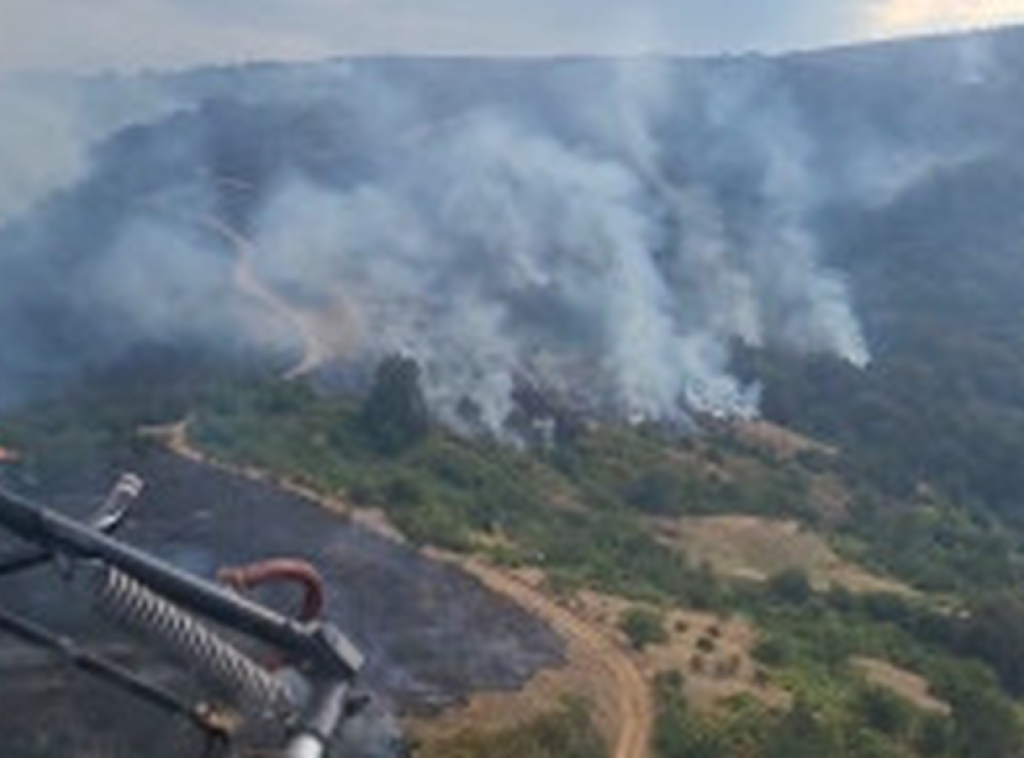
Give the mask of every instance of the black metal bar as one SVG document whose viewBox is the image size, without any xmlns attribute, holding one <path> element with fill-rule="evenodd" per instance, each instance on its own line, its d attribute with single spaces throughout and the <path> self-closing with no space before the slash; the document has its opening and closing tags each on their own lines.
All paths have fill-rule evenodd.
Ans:
<svg viewBox="0 0 1024 758">
<path fill-rule="evenodd" d="M 143 485 L 139 478 L 131 474 L 124 474 L 119 479 L 101 505 L 89 518 L 89 524 L 95 530 L 110 534 L 114 532 L 121 526 L 133 501 L 141 491 Z M 16 552 L 0 562 L 0 577 L 11 575 L 45 564 L 53 557 L 50 549 L 30 547 Z"/>
<path fill-rule="evenodd" d="M 125 667 L 82 649 L 69 639 L 55 634 L 35 623 L 0 608 L 0 628 L 27 643 L 52 651 L 87 673 L 116 686 L 156 707 L 188 718 L 206 731 L 214 730 L 209 721 L 204 718 L 202 710 L 182 701 L 174 695 L 140 678 Z"/>
<path fill-rule="evenodd" d="M 12 575 L 38 566 L 46 563 L 52 558 L 52 554 L 47 550 L 42 550 L 31 548 L 16 553 L 8 557 L 0 563 L 0 577 Z"/>
<path fill-rule="evenodd" d="M 0 489 L 0 524 L 26 540 L 85 559 L 99 559 L 121 569 L 169 600 L 312 664 L 321 676 L 353 677 L 362 665 L 362 656 L 341 632 L 330 624 L 302 624 L 216 585 L 186 573 L 169 564 L 38 504 Z"/>
</svg>

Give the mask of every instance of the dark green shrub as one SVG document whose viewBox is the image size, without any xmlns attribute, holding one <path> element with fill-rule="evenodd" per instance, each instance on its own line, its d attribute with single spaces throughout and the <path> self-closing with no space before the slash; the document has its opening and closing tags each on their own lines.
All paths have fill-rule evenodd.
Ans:
<svg viewBox="0 0 1024 758">
<path fill-rule="evenodd" d="M 632 645 L 637 650 L 641 650 L 649 645 L 662 644 L 668 639 L 664 626 L 664 619 L 662 614 L 652 610 L 640 607 L 631 609 L 624 614 L 620 622 L 620 626 Z"/>
</svg>

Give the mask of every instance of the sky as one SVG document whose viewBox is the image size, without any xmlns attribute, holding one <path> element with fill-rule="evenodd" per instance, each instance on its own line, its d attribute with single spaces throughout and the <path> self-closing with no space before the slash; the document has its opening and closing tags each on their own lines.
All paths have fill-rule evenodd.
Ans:
<svg viewBox="0 0 1024 758">
<path fill-rule="evenodd" d="M 251 60 L 314 59 L 336 55 L 378 53 L 470 53 L 491 54 L 626 53 L 649 52 L 694 55 L 806 49 L 838 43 L 1024 22 L 1024 0 L 701 0 L 325 0 L 0 0 L 0 73 L 29 70 L 93 71 L 180 68 L 201 64 Z"/>
</svg>

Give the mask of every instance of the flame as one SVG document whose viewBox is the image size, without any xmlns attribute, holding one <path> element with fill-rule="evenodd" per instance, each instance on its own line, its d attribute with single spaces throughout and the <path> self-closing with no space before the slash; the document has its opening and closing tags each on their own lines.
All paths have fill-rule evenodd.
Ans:
<svg viewBox="0 0 1024 758">
<path fill-rule="evenodd" d="M 0 446 L 0 464 L 11 463 L 16 463 L 22 460 L 21 454 L 14 450 Z"/>
</svg>

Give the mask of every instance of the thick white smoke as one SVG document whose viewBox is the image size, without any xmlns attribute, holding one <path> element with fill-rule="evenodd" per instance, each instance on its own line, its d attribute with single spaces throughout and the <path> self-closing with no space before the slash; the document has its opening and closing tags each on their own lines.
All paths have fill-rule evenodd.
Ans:
<svg viewBox="0 0 1024 758">
<path fill-rule="evenodd" d="M 0 113 L 4 122 L 0 134 L 0 166 L 4 170 L 0 182 L 0 225 L 26 211 L 39 200 L 57 190 L 71 185 L 87 171 L 87 146 L 80 137 L 83 129 L 76 104 L 69 94 L 41 93 L 24 83 L 0 80 Z"/>
<path fill-rule="evenodd" d="M 348 316 L 359 324 L 356 350 L 371 357 L 398 351 L 416 356 L 423 366 L 429 398 L 444 419 L 459 424 L 458 408 L 466 398 L 474 403 L 485 426 L 498 430 L 510 410 L 516 379 L 529 380 L 588 407 L 646 418 L 677 418 L 683 402 L 706 411 L 750 412 L 751 399 L 726 372 L 724 348 L 675 315 L 674 297 L 655 258 L 664 241 L 641 184 L 624 167 L 567 147 L 489 113 L 466 121 L 427 150 L 409 153 L 401 169 L 370 185 L 339 193 L 298 181 L 289 184 L 268 207 L 259 227 L 260 271 L 283 290 L 302 292 L 305 300 L 327 304 L 343 298 Z M 353 329 L 352 322 L 336 324 L 336 329 Z"/>
<path fill-rule="evenodd" d="M 124 82 L 56 98 L 8 88 L 0 97 L 17 98 L 18 116 L 0 129 L 0 220 L 29 217 L 22 230 L 0 236 L 0 336 L 8 347 L 0 359 L 0 378 L 50 366 L 47 340 L 97 316 L 86 329 L 96 340 L 67 338 L 62 347 L 69 364 L 101 365 L 139 344 L 181 341 L 242 342 L 280 354 L 283 343 L 305 348 L 302 371 L 323 361 L 365 368 L 394 351 L 414 356 L 422 366 L 426 392 L 437 416 L 454 427 L 502 430 L 524 382 L 593 413 L 686 423 L 695 412 L 733 416 L 756 414 L 758 391 L 737 379 L 730 364 L 736 343 L 830 354 L 861 366 L 870 358 L 844 276 L 825 260 L 818 224 L 823 206 L 883 206 L 926 178 L 942 162 L 933 144 L 852 124 L 837 155 L 810 106 L 819 95 L 798 92 L 778 62 L 757 59 L 711 64 L 660 61 L 498 66 L 478 76 L 451 64 L 343 64 L 309 68 L 197 74 L 172 83 Z M 72 297 L 47 278 L 54 265 L 66 266 L 80 284 Z M 123 124 L 149 120 L 153 125 L 119 133 L 99 155 L 93 147 Z M 159 121 L 177 100 L 161 94 L 191 92 L 191 108 Z M 34 133 L 50 135 L 46 153 L 30 139 Z M 59 330 L 34 314 L 60 313 Z M 64 199 L 34 214 L 40 199 Z"/>
<path fill-rule="evenodd" d="M 636 419 L 683 420 L 693 411 L 725 415 L 749 415 L 756 411 L 756 389 L 742 386 L 728 370 L 731 342 L 781 343 L 796 349 L 834 353 L 860 366 L 868 356 L 842 280 L 819 263 L 814 238 L 806 228 L 806 199 L 812 195 L 799 128 L 793 123 L 756 123 L 731 138 L 763 166 L 759 193 L 765 207 L 744 239 L 730 239 L 716 199 L 696 186 L 678 185 L 658 168 L 663 161 L 648 122 L 652 94 L 664 95 L 657 83 L 645 79 L 642 99 L 631 101 L 638 80 L 633 71 L 629 87 L 618 93 L 623 115 L 617 155 L 598 154 L 519 123 L 505 112 L 480 112 L 436 132 L 395 158 L 386 172 L 342 192 L 295 178 L 272 199 L 259 222 L 260 271 L 278 287 L 324 307 L 343 301 L 345 318 L 332 328 L 359 333 L 347 342 L 352 360 L 398 351 L 415 356 L 422 363 L 428 395 L 438 413 L 451 424 L 464 423 L 460 411 L 470 399 L 484 425 L 498 430 L 512 408 L 513 389 L 519 379 L 549 389 L 583 407 Z M 735 115 L 728 104 L 711 104 L 722 131 Z"/>
<path fill-rule="evenodd" d="M 622 134 L 633 164 L 656 190 L 679 229 L 672 268 L 674 289 L 703 302 L 703 313 L 690 316 L 707 319 L 721 339 L 739 339 L 750 344 L 781 343 L 800 350 L 835 354 L 857 365 L 865 365 L 869 354 L 842 277 L 822 263 L 816 235 L 808 228 L 814 214 L 829 192 L 813 175 L 813 145 L 783 83 L 774 80 L 772 65 L 756 61 L 697 82 L 698 94 L 678 92 L 668 62 L 651 60 L 620 65 L 618 81 Z M 687 94 L 686 109 L 700 111 L 698 119 L 713 137 L 707 148 L 712 166 L 742 163 L 747 182 L 742 191 L 751 197 L 759 210 L 745 218 L 742 238 L 731 238 L 725 229 L 724 210 L 685 170 L 686 155 L 678 159 L 676 142 L 689 136 L 671 132 L 672 102 Z M 685 166 L 670 178 L 663 167 L 675 163 Z M 660 143 L 650 132 L 661 122 L 663 138 Z"/>
<path fill-rule="evenodd" d="M 105 138 L 125 126 L 144 123 L 165 115 L 177 107 L 174 99 L 151 82 L 123 80 L 115 87 L 106 88 L 99 82 L 36 76 L 16 77 L 0 77 L 0 227 L 30 210 L 39 202 L 59 191 L 72 187 L 87 174 L 91 164 L 91 150 Z"/>
</svg>

